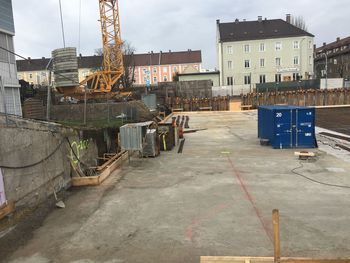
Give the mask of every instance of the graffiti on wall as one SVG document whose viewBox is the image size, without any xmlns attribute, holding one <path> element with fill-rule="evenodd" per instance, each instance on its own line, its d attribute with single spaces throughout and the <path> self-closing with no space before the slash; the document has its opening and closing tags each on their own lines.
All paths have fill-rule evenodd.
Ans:
<svg viewBox="0 0 350 263">
<path fill-rule="evenodd" d="M 81 155 L 81 154 L 83 151 L 88 149 L 89 145 L 89 140 L 82 140 L 78 141 L 73 141 L 71 145 L 70 153 L 69 157 L 73 165 L 77 165 L 79 162 Z"/>
</svg>

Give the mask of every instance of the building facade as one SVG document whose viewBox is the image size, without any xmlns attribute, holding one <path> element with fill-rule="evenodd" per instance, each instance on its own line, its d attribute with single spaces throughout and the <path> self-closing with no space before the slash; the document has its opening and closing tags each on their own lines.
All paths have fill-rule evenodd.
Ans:
<svg viewBox="0 0 350 263">
<path fill-rule="evenodd" d="M 15 115 L 22 116 L 19 86 L 20 87 L 17 77 L 16 63 L 15 56 L 10 52 L 14 52 L 14 46 L 13 39 L 15 32 L 13 16 L 12 5 L 11 0 L 0 0 L 0 48 L 1 46 L 0 53 L 0 112 Z"/>
<path fill-rule="evenodd" d="M 290 23 L 291 15 L 287 15 L 286 21 L 279 19 L 269 20 L 259 17 L 257 21 L 237 21 L 230 23 L 221 23 L 217 19 L 217 55 L 220 72 L 220 80 L 222 85 L 243 87 L 253 89 L 256 83 L 290 81 L 304 79 L 309 79 L 313 77 L 313 54 L 314 36 L 307 32 L 296 27 Z"/>
<path fill-rule="evenodd" d="M 190 69 L 191 71 L 200 72 L 202 61 L 201 51 L 199 50 L 194 51 L 190 50 L 186 51 L 174 52 L 171 51 L 167 52 L 135 54 L 131 55 L 131 59 L 127 59 L 127 61 L 131 61 L 131 65 L 134 69 L 134 84 L 139 85 L 144 85 L 148 84 L 153 85 L 159 82 L 172 82 L 175 74 L 184 72 Z M 50 60 L 49 58 L 33 59 L 28 58 L 28 60 L 17 60 L 18 78 L 26 81 L 34 85 L 48 85 L 48 79 L 49 73 L 46 69 Z M 79 80 L 82 81 L 89 75 L 98 69 L 102 66 L 102 56 L 78 56 Z"/>
<path fill-rule="evenodd" d="M 326 78 L 326 74 L 328 78 L 341 78 L 345 79 L 350 80 L 350 37 L 348 37 L 343 39 L 337 38 L 336 41 L 328 44 L 324 43 L 322 46 L 315 49 L 315 57 L 314 61 L 315 69 L 315 74 L 317 78 Z M 326 69 L 326 60 L 327 62 L 327 72 Z"/>
</svg>

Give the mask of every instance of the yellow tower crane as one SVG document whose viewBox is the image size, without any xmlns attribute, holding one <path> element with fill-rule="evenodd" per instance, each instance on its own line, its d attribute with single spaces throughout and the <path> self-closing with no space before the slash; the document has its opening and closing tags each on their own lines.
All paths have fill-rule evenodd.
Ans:
<svg viewBox="0 0 350 263">
<path fill-rule="evenodd" d="M 91 82 L 91 91 L 94 93 L 102 93 L 111 92 L 114 86 L 124 73 L 122 43 L 121 37 L 119 13 L 119 9 L 118 0 L 99 0 L 100 19 L 102 36 L 103 50 L 103 69 L 92 74 L 80 83 L 81 86 Z"/>
</svg>

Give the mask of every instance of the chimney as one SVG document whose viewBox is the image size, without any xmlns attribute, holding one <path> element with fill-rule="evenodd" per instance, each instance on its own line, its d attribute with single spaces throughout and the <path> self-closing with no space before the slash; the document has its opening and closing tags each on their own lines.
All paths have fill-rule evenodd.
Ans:
<svg viewBox="0 0 350 263">
<path fill-rule="evenodd" d="M 286 21 L 287 23 L 291 23 L 291 14 L 287 14 L 286 17 Z"/>
<path fill-rule="evenodd" d="M 153 54 L 154 53 L 152 49 L 151 54 Z"/>
<path fill-rule="evenodd" d="M 239 19 L 235 19 L 235 23 L 238 24 L 239 23 Z"/>
<path fill-rule="evenodd" d="M 246 22 L 246 19 L 243 19 L 243 22 Z"/>
<path fill-rule="evenodd" d="M 220 19 L 217 19 L 216 22 L 217 25 L 221 24 L 220 23 Z"/>
<path fill-rule="evenodd" d="M 45 57 L 42 57 L 42 60 L 45 60 Z"/>
<path fill-rule="evenodd" d="M 323 42 L 323 46 L 326 46 L 326 42 Z"/>
<path fill-rule="evenodd" d="M 262 22 L 262 16 L 258 16 L 258 22 Z"/>
<path fill-rule="evenodd" d="M 169 50 L 169 53 L 171 53 L 171 50 Z"/>
<path fill-rule="evenodd" d="M 316 44 L 313 45 L 314 50 L 316 50 L 317 46 L 316 48 Z"/>
<path fill-rule="evenodd" d="M 340 37 L 337 37 L 336 40 L 336 42 L 339 42 L 340 41 Z"/>
</svg>

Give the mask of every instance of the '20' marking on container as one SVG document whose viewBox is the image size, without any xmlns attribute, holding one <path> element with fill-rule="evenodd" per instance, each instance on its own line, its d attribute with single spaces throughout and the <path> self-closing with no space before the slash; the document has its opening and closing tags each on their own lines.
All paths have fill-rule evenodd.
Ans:
<svg viewBox="0 0 350 263">
<path fill-rule="evenodd" d="M 281 112 L 277 112 L 279 113 L 276 113 L 276 118 L 281 118 L 283 114 Z"/>
</svg>

